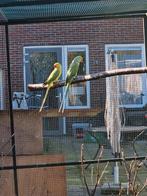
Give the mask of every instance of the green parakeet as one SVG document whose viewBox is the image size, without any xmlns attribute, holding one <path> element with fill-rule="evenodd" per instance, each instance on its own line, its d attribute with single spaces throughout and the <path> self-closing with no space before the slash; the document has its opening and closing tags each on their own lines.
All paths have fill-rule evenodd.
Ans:
<svg viewBox="0 0 147 196">
<path fill-rule="evenodd" d="M 80 63 L 83 62 L 83 57 L 79 56 L 76 56 L 72 61 L 67 71 L 66 78 L 66 85 L 62 100 L 60 106 L 59 111 L 60 113 L 61 109 L 63 114 L 64 110 L 66 98 L 69 90 L 69 88 L 74 78 L 76 78 L 78 73 Z"/>
<path fill-rule="evenodd" d="M 48 85 L 47 90 L 46 88 L 46 92 L 41 105 L 39 112 L 41 112 L 47 97 L 48 93 L 50 89 L 53 85 L 53 83 L 57 81 L 61 75 L 62 71 L 61 64 L 57 62 L 57 63 L 54 64 L 54 68 L 52 72 L 50 74 L 47 79 L 44 83 L 44 85 Z"/>
</svg>

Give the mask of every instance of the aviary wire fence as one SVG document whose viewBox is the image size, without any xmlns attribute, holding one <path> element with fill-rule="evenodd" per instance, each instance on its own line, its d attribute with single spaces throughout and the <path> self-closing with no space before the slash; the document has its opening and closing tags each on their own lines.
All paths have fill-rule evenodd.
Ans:
<svg viewBox="0 0 147 196">
<path fill-rule="evenodd" d="M 67 39 L 63 45 L 58 40 L 63 39 L 60 33 L 55 35 L 58 48 L 53 43 L 52 48 L 46 45 L 45 32 L 41 29 L 45 40 L 35 39 L 33 46 L 29 43 L 24 34 L 21 36 L 26 39 L 18 39 L 16 42 L 7 34 L 22 31 L 21 33 L 31 28 L 31 32 L 40 25 L 36 26 L 26 25 L 14 26 L 2 28 L 2 32 L 3 38 L 2 43 L 3 49 L 1 53 L 7 56 L 8 68 L 3 67 L 5 78 L 8 73 L 9 79 L 5 84 L 5 91 L 6 95 L 10 94 L 10 99 L 6 101 L 6 105 L 5 110 L 0 111 L 0 151 L 1 155 L 0 160 L 0 186 L 1 190 L 0 195 L 17 195 L 26 196 L 55 195 L 72 196 L 106 194 L 111 195 L 115 193 L 119 195 L 131 193 L 137 195 L 146 195 L 146 176 L 147 172 L 146 168 L 147 164 L 146 159 L 147 146 L 146 97 L 146 88 L 143 92 L 146 82 L 146 75 L 147 69 L 142 59 L 143 47 L 133 43 L 132 47 L 124 44 L 127 49 L 114 48 L 115 52 L 115 70 L 112 69 L 113 57 L 108 51 L 103 51 L 103 55 L 97 61 L 97 55 L 99 54 L 98 46 L 93 45 L 93 37 L 86 38 L 86 29 L 81 36 L 82 44 L 78 41 L 76 31 L 72 32 L 73 38 L 64 35 Z M 73 89 L 69 92 L 64 113 L 59 113 L 58 110 L 63 93 L 63 87 L 65 84 L 65 75 L 69 64 L 76 55 L 82 55 L 84 60 L 77 77 L 73 82 Z M 38 113 L 44 93 L 45 87 L 42 83 L 52 69 L 52 65 L 57 60 L 63 62 L 63 74 L 59 82 L 55 83 L 49 93 L 48 99 L 42 112 Z M 113 107 L 113 114 L 109 113 L 109 122 L 114 121 L 116 109 L 119 114 L 119 125 L 116 129 L 116 132 L 121 125 L 120 139 L 111 135 L 112 142 L 109 141 L 109 135 L 107 131 L 105 113 L 106 97 L 109 102 L 109 107 Z M 20 77 L 24 74 L 16 75 L 17 68 L 22 71 L 16 60 L 20 63 L 22 59 L 17 46 L 23 47 L 23 57 L 25 80 Z M 112 145 L 117 139 L 120 143 L 117 150 L 112 150 Z M 116 98 L 117 105 L 109 97 L 110 91 L 113 98 Z M 66 29 L 73 22 L 65 22 Z M 84 26 L 92 22 L 90 21 L 82 21 Z M 113 88 L 110 81 L 113 78 L 117 78 L 117 82 L 114 79 Z M 14 56 L 13 49 L 17 49 L 18 55 Z M 10 70 L 10 55 L 12 60 L 11 71 Z M 113 52 L 111 44 L 107 44 L 109 48 Z M 3 58 L 2 64 L 6 65 L 6 60 Z M 97 23 L 99 21 L 94 21 L 93 28 Z M 92 51 L 97 50 L 98 50 L 93 56 Z M 51 23 L 50 32 L 54 24 Z M 63 22 L 59 22 L 58 25 L 63 25 Z M 80 22 L 76 30 L 81 26 Z M 25 92 L 22 90 L 25 84 Z M 4 46 L 6 38 L 6 49 Z M 53 36 L 48 35 L 50 39 Z M 8 89 L 7 82 L 10 86 Z"/>
</svg>

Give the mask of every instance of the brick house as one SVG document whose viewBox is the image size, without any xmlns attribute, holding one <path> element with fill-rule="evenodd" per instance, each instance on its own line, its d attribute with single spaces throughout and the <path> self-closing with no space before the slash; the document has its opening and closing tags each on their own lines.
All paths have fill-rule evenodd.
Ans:
<svg viewBox="0 0 147 196">
<path fill-rule="evenodd" d="M 110 49 L 118 52 L 118 67 L 132 67 L 145 66 L 144 34 L 143 18 L 126 18 L 102 20 L 94 20 L 72 21 L 56 22 L 21 25 L 11 25 L 9 28 L 9 34 L 10 56 L 11 64 L 12 92 L 23 92 L 30 94 L 27 85 L 30 83 L 36 83 L 43 82 L 51 68 L 50 65 L 56 61 L 62 62 L 63 70 L 62 79 L 64 79 L 68 63 L 73 56 L 80 54 L 84 57 L 84 62 L 83 66 L 80 70 L 80 74 L 93 73 L 103 71 L 107 69 L 107 51 Z M 66 108 L 69 109 L 78 109 L 104 107 L 105 101 L 105 89 L 106 85 L 105 80 L 98 80 L 84 84 L 80 84 L 74 87 L 74 92 L 68 100 Z M 124 98 L 123 101 L 123 106 L 131 108 L 142 108 L 146 103 L 147 94 L 146 91 L 147 86 L 145 77 L 140 75 L 135 77 L 135 80 L 139 82 L 140 86 L 135 87 L 131 90 L 137 94 L 130 93 L 125 84 L 129 81 L 128 78 L 124 78 L 122 88 Z M 5 109 L 7 105 L 7 85 L 5 49 L 5 36 L 3 26 L 0 26 L 0 92 L 1 100 L 0 105 L 1 109 Z M 75 121 L 82 122 L 90 122 L 95 126 L 99 126 L 103 125 L 103 112 L 91 118 L 84 118 L 84 113 L 82 118 L 49 118 L 43 119 L 45 126 L 49 127 L 48 120 L 54 124 L 53 130 L 63 127 L 63 133 L 68 133 L 67 126 Z M 62 95 L 63 88 L 51 90 L 48 100 L 49 109 L 58 108 L 59 104 L 60 95 Z M 134 79 L 130 77 L 130 83 L 133 84 Z M 72 99 L 73 94 L 75 95 L 76 99 Z M 132 100 L 130 96 L 134 96 Z M 42 92 L 38 92 L 37 93 L 42 94 Z"/>
</svg>

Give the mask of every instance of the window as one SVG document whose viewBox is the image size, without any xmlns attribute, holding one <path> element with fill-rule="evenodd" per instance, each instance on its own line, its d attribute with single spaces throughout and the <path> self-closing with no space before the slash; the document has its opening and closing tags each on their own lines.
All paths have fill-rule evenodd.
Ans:
<svg viewBox="0 0 147 196">
<path fill-rule="evenodd" d="M 24 69 L 25 87 L 25 91 L 26 93 L 30 93 L 27 88 L 28 83 L 39 83 L 44 82 L 52 68 L 53 68 L 53 64 L 58 61 L 62 64 L 62 75 L 60 79 L 65 79 L 67 70 L 69 65 L 75 56 L 80 55 L 83 57 L 83 63 L 80 65 L 78 75 L 84 75 L 89 73 L 89 66 L 88 61 L 89 63 L 88 54 L 88 46 L 86 45 L 74 45 L 70 46 L 39 46 L 25 47 L 24 50 Z M 90 103 L 90 96 L 88 96 L 90 89 L 89 81 L 85 83 L 81 83 L 72 85 L 69 91 L 68 96 L 65 107 L 69 109 L 72 108 L 85 108 L 89 107 Z M 47 102 L 48 108 L 59 108 L 60 103 L 61 99 L 61 95 L 63 94 L 63 88 L 58 88 L 51 91 L 50 91 Z M 36 94 L 41 94 L 44 92 L 42 91 L 38 92 L 37 90 Z"/>
<path fill-rule="evenodd" d="M 146 78 L 145 74 L 133 74 L 131 75 L 127 75 L 119 76 L 119 81 L 120 97 L 121 105 L 125 106 L 126 107 L 142 107 L 146 102 L 146 90 L 145 92 L 146 86 Z M 117 62 L 117 67 L 120 68 L 125 68 L 140 67 L 145 66 L 144 59 L 144 46 L 140 44 L 132 44 L 128 45 L 107 45 L 106 48 L 106 53 L 108 50 L 112 50 L 116 52 Z M 107 65 L 107 69 L 108 67 L 110 65 Z"/>
<path fill-rule="evenodd" d="M 25 91 L 28 95 L 32 93 L 28 90 L 27 85 L 30 83 L 43 83 L 47 78 L 49 74 L 52 70 L 53 68 L 53 64 L 58 61 L 58 62 L 62 63 L 62 48 L 56 47 L 51 47 L 43 46 L 37 47 L 39 46 L 33 47 L 25 47 L 24 50 L 24 65 L 25 85 Z M 44 107 L 50 109 L 54 108 L 58 108 L 59 102 L 59 98 L 57 98 L 61 91 L 61 87 L 52 91 L 51 90 L 48 96 L 45 104 Z M 40 108 L 40 107 L 45 91 L 33 91 L 33 95 L 31 100 L 29 99 L 27 100 L 29 109 L 30 108 Z"/>
<path fill-rule="evenodd" d="M 89 99 L 90 96 L 88 96 L 89 92 L 89 82 L 81 83 L 73 84 L 69 90 L 69 91 L 66 103 L 67 103 L 66 108 L 82 108 L 89 107 L 90 100 Z M 76 47 L 78 46 L 68 46 L 66 49 L 67 57 L 66 71 L 67 71 L 68 67 L 74 58 L 75 57 L 79 55 L 83 57 L 83 63 L 80 64 L 79 68 L 78 75 L 84 75 L 88 73 L 89 73 L 88 56 L 88 50 L 86 46 Z"/>
</svg>

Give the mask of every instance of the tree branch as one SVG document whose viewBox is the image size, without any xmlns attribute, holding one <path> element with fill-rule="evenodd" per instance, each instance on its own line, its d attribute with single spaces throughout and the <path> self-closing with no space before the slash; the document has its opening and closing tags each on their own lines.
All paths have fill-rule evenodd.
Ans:
<svg viewBox="0 0 147 196">
<path fill-rule="evenodd" d="M 141 67 L 139 68 L 131 68 L 117 69 L 113 70 L 105 71 L 98 73 L 90 74 L 83 76 L 79 76 L 74 80 L 73 80 L 72 84 L 83 82 L 94 80 L 96 80 L 109 77 L 120 75 L 138 74 L 143 73 L 147 73 L 147 67 Z M 28 87 L 30 91 L 33 91 L 45 89 L 47 88 L 47 85 L 42 84 L 44 83 L 41 83 L 37 84 L 29 84 Z M 54 84 L 52 88 L 56 88 L 61 87 L 65 85 L 65 80 L 61 80 L 63 81 L 59 81 L 55 83 Z"/>
</svg>

